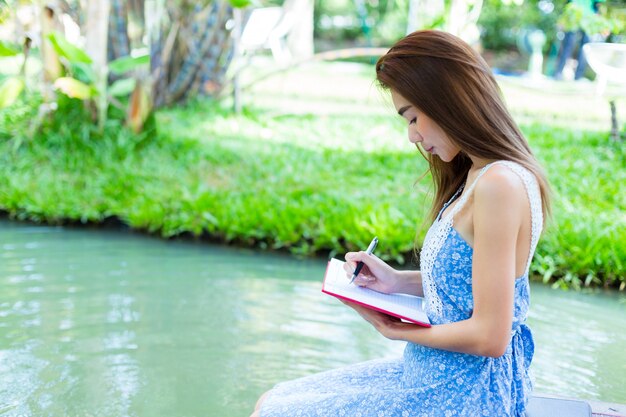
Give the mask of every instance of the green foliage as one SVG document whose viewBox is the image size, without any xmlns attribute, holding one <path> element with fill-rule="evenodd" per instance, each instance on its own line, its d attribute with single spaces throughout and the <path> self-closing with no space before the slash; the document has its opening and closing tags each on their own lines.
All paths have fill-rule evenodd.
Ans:
<svg viewBox="0 0 626 417">
<path fill-rule="evenodd" d="M 19 54 L 20 53 L 20 49 L 13 45 L 5 41 L 0 41 L 0 57 L 14 56 Z"/>
<path fill-rule="evenodd" d="M 562 26 L 564 31 L 572 31 L 580 29 L 580 24 L 583 18 L 584 11 L 579 5 L 574 3 L 566 4 L 564 11 L 558 20 L 558 24 Z"/>
<path fill-rule="evenodd" d="M 541 9 L 538 2 L 532 1 L 524 1 L 519 5 L 512 1 L 505 2 L 498 0 L 485 0 L 478 23 L 481 28 L 481 38 L 482 44 L 485 49 L 496 51 L 515 49 L 517 44 L 517 37 L 522 31 L 530 28 L 539 29 L 545 33 L 548 40 L 555 39 L 556 35 L 556 23 L 565 1 L 561 0 L 553 1 L 554 9 Z M 545 48 L 549 48 L 551 42 L 547 42 Z"/>
<path fill-rule="evenodd" d="M 128 79 L 123 79 L 115 81 L 108 89 L 108 95 L 115 97 L 125 97 L 132 93 L 135 88 L 136 84 L 136 80 L 133 78 L 126 78 Z"/>
<path fill-rule="evenodd" d="M 7 146 L 17 146 L 27 138 L 27 133 L 29 129 L 31 121 L 35 119 L 37 115 L 37 109 L 41 102 L 39 97 L 34 95 L 30 97 L 30 101 L 19 100 L 9 108 L 5 109 L 0 108 L 0 143 L 7 143 Z"/>
<path fill-rule="evenodd" d="M 0 0 L 0 24 L 2 24 L 6 22 L 11 16 L 12 15 L 12 11 L 15 7 L 15 1 L 11 0 Z"/>
<path fill-rule="evenodd" d="M 69 97 L 73 98 L 77 98 L 81 100 L 87 100 L 92 98 L 98 94 L 97 90 L 92 84 L 91 86 L 71 77 L 59 77 L 54 83 L 54 87 Z"/>
<path fill-rule="evenodd" d="M 229 0 L 230 3 L 233 7 L 238 8 L 244 8 L 252 4 L 253 3 L 249 0 Z"/>
<path fill-rule="evenodd" d="M 0 108 L 8 107 L 14 104 L 18 99 L 26 87 L 23 75 L 18 76 L 10 76 L 3 78 L 0 77 Z M 0 40 L 0 57 L 15 57 L 21 54 L 20 48 L 7 42 Z"/>
<path fill-rule="evenodd" d="M 326 1 L 316 0 L 314 10 L 314 24 L 316 40 L 331 42 L 335 45 L 350 44 L 390 45 L 405 34 L 409 4 L 408 0 L 382 0 L 378 1 L 366 0 L 362 2 L 362 8 L 357 7 L 359 3 L 349 0 Z"/>
<path fill-rule="evenodd" d="M 149 101 L 144 99 L 144 91 L 135 78 L 125 78 L 119 79 L 109 86 L 107 80 L 109 72 L 118 75 L 125 75 L 137 69 L 148 67 L 150 62 L 150 56 L 146 54 L 134 57 L 130 56 L 119 58 L 111 62 L 104 68 L 94 68 L 94 63 L 84 50 L 71 43 L 60 33 L 54 32 L 48 35 L 48 39 L 62 60 L 67 76 L 60 77 L 54 81 L 54 88 L 68 97 L 85 101 L 86 106 L 96 109 L 96 112 L 91 114 L 88 119 L 96 119 L 100 130 L 104 128 L 111 104 L 123 108 L 123 104 L 118 99 L 128 98 L 132 92 L 137 99 L 130 100 L 128 117 L 124 114 L 121 118 L 127 118 L 134 131 L 140 131 L 144 122 L 149 115 L 151 110 Z M 0 88 L 0 104 L 2 104 L 3 90 Z"/>
<path fill-rule="evenodd" d="M 48 35 L 48 39 L 51 43 L 56 53 L 60 56 L 64 58 L 70 63 L 78 63 L 91 64 L 92 60 L 86 52 L 68 41 L 64 36 L 59 33 L 53 32 Z"/>
<path fill-rule="evenodd" d="M 570 3 L 566 5 L 564 10 L 558 21 L 565 31 L 573 31 L 581 29 L 590 36 L 601 34 L 606 36 L 611 33 L 618 33 L 621 29 L 621 23 L 618 19 L 608 18 L 600 14 L 585 10 L 578 4 L 574 3 Z"/>
<path fill-rule="evenodd" d="M 150 63 L 150 55 L 148 54 L 137 56 L 129 56 L 121 57 L 115 60 L 108 63 L 108 68 L 110 73 L 117 75 L 122 75 L 128 72 L 144 67 L 149 67 Z"/>
<path fill-rule="evenodd" d="M 0 108 L 10 107 L 18 98 L 24 89 L 25 85 L 23 79 L 20 77 L 15 76 L 13 77 L 8 77 L 0 81 Z"/>
<path fill-rule="evenodd" d="M 188 234 L 226 242 L 292 251 L 297 254 L 340 253 L 365 247 L 373 235 L 381 236 L 380 257 L 401 263 L 410 260 L 416 233 L 420 243 L 426 230 L 423 219 L 428 209 L 430 184 L 428 177 L 415 184 L 427 165 L 415 151 L 408 151 L 397 142 L 404 127 L 388 116 L 356 117 L 352 114 L 332 116 L 288 115 L 270 117 L 261 110 L 249 111 L 238 117 L 213 102 L 191 102 L 187 107 L 159 111 L 159 129 L 134 135 L 110 119 L 102 133 L 83 120 L 89 115 L 83 106 L 62 105 L 55 117 L 45 121 L 35 140 L 15 150 L 9 138 L 22 132 L 33 113 L 22 106 L 0 112 L 0 208 L 15 218 L 46 222 L 99 222 L 114 216 L 132 227 L 167 237 Z M 610 143 L 605 134 L 573 132 L 541 125 L 530 125 L 522 127 L 551 179 L 555 197 L 554 218 L 543 236 L 532 269 L 540 278 L 559 286 L 616 285 L 626 283 L 626 195 L 620 191 L 626 180 L 626 153 L 622 145 Z"/>
<path fill-rule="evenodd" d="M 622 1 L 620 2 L 612 2 L 608 3 L 607 8 L 606 15 L 610 22 L 612 22 L 612 33 L 615 35 L 626 35 L 626 1 Z"/>
<path fill-rule="evenodd" d="M 622 33 L 626 24 L 626 10 L 623 3 L 611 2 L 605 6 L 601 6 L 601 13 L 586 12 L 575 2 L 568 3 L 564 0 L 555 0 L 551 2 L 541 2 L 524 0 L 520 2 L 495 0 L 485 0 L 479 21 L 482 43 L 485 49 L 497 51 L 516 49 L 517 37 L 526 29 L 540 29 L 545 33 L 548 40 L 544 49 L 546 53 L 550 47 L 550 40 L 556 40 L 556 33 L 558 29 L 569 31 L 583 28 L 590 35 L 601 34 L 606 36 L 610 33 L 617 34 Z"/>
<path fill-rule="evenodd" d="M 535 147 L 539 149 L 553 187 L 555 204 L 555 221 L 550 225 L 540 245 L 537 258 L 533 264 L 535 272 L 543 276 L 545 282 L 556 279 L 556 285 L 578 287 L 593 284 L 613 285 L 626 283 L 626 195 L 621 191 L 626 179 L 626 152 L 622 144 L 610 142 L 605 134 L 575 132 L 532 124 L 524 129 Z"/>
</svg>

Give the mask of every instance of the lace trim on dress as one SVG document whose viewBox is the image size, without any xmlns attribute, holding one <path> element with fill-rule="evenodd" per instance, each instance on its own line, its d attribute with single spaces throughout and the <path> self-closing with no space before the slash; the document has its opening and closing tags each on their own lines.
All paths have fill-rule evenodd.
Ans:
<svg viewBox="0 0 626 417">
<path fill-rule="evenodd" d="M 437 287 L 431 275 L 436 259 L 452 228 L 454 217 L 466 203 L 480 177 L 492 166 L 496 164 L 501 164 L 508 167 L 520 177 L 525 185 L 531 208 L 531 244 L 525 272 L 528 272 L 533 255 L 540 236 L 543 223 L 543 217 L 539 187 L 533 174 L 525 168 L 518 164 L 510 161 L 497 161 L 483 167 L 466 192 L 462 194 L 460 199 L 450 212 L 444 217 L 443 212 L 448 205 L 455 199 L 462 188 L 446 203 L 439 214 L 438 218 L 429 230 L 425 238 L 420 255 L 420 265 L 424 295 L 427 306 L 427 311 L 438 316 L 442 316 L 442 303 L 437 291 Z"/>
<path fill-rule="evenodd" d="M 450 213 L 445 216 L 442 215 L 445 208 L 454 199 L 458 192 L 453 197 L 443 208 L 439 220 L 435 222 L 426 235 L 420 254 L 420 266 L 422 277 L 422 283 L 425 301 L 429 312 L 438 316 L 442 316 L 442 303 L 436 288 L 436 284 L 431 275 L 435 261 L 442 247 L 446 240 L 452 226 L 453 217 L 466 202 L 474 187 L 477 180 L 481 177 L 491 164 L 482 168 L 477 177 L 467 190 L 461 197 Z"/>
<path fill-rule="evenodd" d="M 451 225 L 447 225 L 440 221 L 436 221 L 427 233 L 423 243 L 422 249 L 420 253 L 420 267 L 422 278 L 422 282 L 424 297 L 426 303 L 428 315 L 434 314 L 437 316 L 442 316 L 442 304 L 437 292 L 435 283 L 431 276 L 431 272 L 433 268 L 435 260 L 449 232 Z M 431 321 L 434 317 L 430 317 Z"/>
<path fill-rule="evenodd" d="M 498 161 L 497 163 L 508 167 L 520 177 L 524 184 L 529 202 L 531 214 L 531 242 L 528 259 L 526 265 L 525 273 L 528 274 L 533 256 L 537 246 L 543 227 L 543 210 L 540 189 L 536 178 L 532 172 L 519 164 L 509 161 Z"/>
</svg>

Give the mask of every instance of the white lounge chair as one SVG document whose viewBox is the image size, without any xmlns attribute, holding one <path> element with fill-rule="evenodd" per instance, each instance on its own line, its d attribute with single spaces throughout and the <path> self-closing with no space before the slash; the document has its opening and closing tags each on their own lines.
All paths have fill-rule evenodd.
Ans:
<svg viewBox="0 0 626 417">
<path fill-rule="evenodd" d="M 583 47 L 583 51 L 590 66 L 597 75 L 597 94 L 608 98 L 610 106 L 612 119 L 611 136 L 614 140 L 618 140 L 620 136 L 615 103 L 617 99 L 626 97 L 626 44 L 607 43 L 599 42 L 586 43 Z"/>
<path fill-rule="evenodd" d="M 270 49 L 275 60 L 280 64 L 285 64 L 291 60 L 291 54 L 288 48 L 286 39 L 293 25 L 293 19 L 290 12 L 281 7 L 266 7 L 252 10 L 250 17 L 244 26 L 241 38 L 241 44 L 244 54 L 250 54 L 265 49 Z"/>
</svg>

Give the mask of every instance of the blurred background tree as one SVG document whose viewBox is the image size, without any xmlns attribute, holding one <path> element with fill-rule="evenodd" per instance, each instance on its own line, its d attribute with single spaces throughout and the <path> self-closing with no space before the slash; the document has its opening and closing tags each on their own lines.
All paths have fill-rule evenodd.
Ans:
<svg viewBox="0 0 626 417">
<path fill-rule="evenodd" d="M 126 108 L 125 100 L 129 102 L 126 117 L 132 129 L 138 132 L 151 109 L 178 103 L 198 95 L 218 96 L 229 82 L 228 70 L 233 59 L 233 6 L 245 6 L 247 0 L 206 0 L 195 2 L 188 0 L 101 0 L 88 2 L 77 0 L 51 0 L 44 4 L 32 1 L 0 0 L 0 19 L 13 23 L 13 32 L 2 34 L 6 38 L 0 51 L 5 56 L 21 56 L 23 73 L 29 56 L 36 55 L 42 60 L 43 78 L 40 90 L 45 100 L 52 101 L 52 86 L 59 77 L 69 75 L 93 87 L 99 93 L 88 96 L 95 104 L 101 126 L 110 107 Z M 517 55 L 517 66 L 525 67 L 524 57 L 519 58 L 520 38 L 527 30 L 541 30 L 545 35 L 544 53 L 554 57 L 558 48 L 559 19 L 567 16 L 566 0 L 268 0 L 255 3 L 254 7 L 281 6 L 285 12 L 301 13 L 299 7 L 304 5 L 307 10 L 314 5 L 312 17 L 316 52 L 355 46 L 388 46 L 407 32 L 417 28 L 437 28 L 458 34 L 484 52 L 487 58 L 508 53 Z M 626 0 L 613 0 L 604 3 L 602 17 L 611 23 L 609 41 L 623 40 L 626 17 Z M 73 45 L 82 46 L 92 62 L 73 62 L 67 54 L 59 59 L 59 46 L 53 48 L 47 35 L 61 31 Z M 24 74 L 3 83 L 4 98 L 0 103 L 8 106 L 27 86 Z M 301 52 L 308 48 L 292 45 L 292 51 Z M 293 24 L 292 33 L 304 24 Z M 111 62 L 115 62 L 111 71 L 104 68 Z M 118 81 L 113 90 L 115 95 L 106 93 Z"/>
<path fill-rule="evenodd" d="M 409 21 L 415 12 L 419 23 L 416 27 L 445 29 L 452 17 L 453 9 L 459 4 L 467 9 L 477 6 L 480 13 L 478 24 L 480 31 L 480 39 L 483 50 L 498 51 L 517 50 L 517 37 L 520 32 L 529 28 L 543 30 L 548 40 L 555 39 L 558 31 L 557 22 L 565 8 L 567 0 L 485 0 L 480 2 L 472 0 L 456 2 L 451 0 L 441 1 L 395 0 L 316 0 L 314 16 L 315 38 L 319 50 L 326 50 L 341 45 L 345 46 L 362 45 L 384 46 L 392 43 L 406 33 Z M 626 0 L 613 0 L 604 3 L 604 14 L 620 24 L 616 25 L 614 36 L 624 31 L 623 23 L 626 19 Z M 549 41 L 545 46 L 545 53 L 552 47 Z"/>
<path fill-rule="evenodd" d="M 66 0 L 49 1 L 42 5 L 38 2 L 3 0 L 0 4 L 0 17 L 13 25 L 13 33 L 5 34 L 0 54 L 6 57 L 22 55 L 23 62 L 20 74 L 5 78 L 0 86 L 0 105 L 9 106 L 22 94 L 27 83 L 32 92 L 40 94 L 44 102 L 39 107 L 39 116 L 34 119 L 36 123 L 57 107 L 53 89 L 75 99 L 82 100 L 102 131 L 110 112 L 119 115 L 115 108 L 124 110 L 126 124 L 136 132 L 140 131 L 153 109 L 183 101 L 192 96 L 218 94 L 226 83 L 226 72 L 232 58 L 232 37 L 230 36 L 233 6 L 226 0 L 207 0 L 203 2 L 152 0 L 102 0 L 85 2 Z M 26 82 L 26 62 L 31 51 L 41 59 L 42 77 Z"/>
<path fill-rule="evenodd" d="M 567 0 L 542 1 L 498 0 L 486 0 L 480 19 L 482 45 L 484 49 L 494 51 L 517 49 L 517 37 L 520 30 L 531 27 L 542 30 L 546 35 L 546 39 L 555 39 L 557 30 L 556 23 L 562 9 Z M 549 48 L 548 42 L 545 48 Z"/>
<path fill-rule="evenodd" d="M 129 183 L 148 156 L 138 151 L 149 148 L 164 156 L 162 167 L 176 166 L 170 182 L 183 185 L 179 173 L 194 168 L 192 182 L 214 167 L 220 181 L 219 157 L 214 157 L 210 148 L 200 166 L 196 164 L 198 156 L 186 143 L 230 144 L 231 140 L 246 137 L 245 147 L 255 150 L 277 146 L 259 139 L 277 139 L 272 132 L 286 127 L 281 137 L 290 142 L 302 127 L 307 146 L 321 139 L 335 140 L 360 126 L 365 119 L 353 120 L 354 103 L 349 104 L 350 123 L 343 123 L 344 112 L 326 109 L 347 103 L 352 92 L 347 84 L 363 70 L 371 81 L 372 67 L 363 67 L 338 82 L 337 65 L 315 64 L 310 68 L 315 77 L 294 81 L 284 77 L 274 77 L 275 83 L 247 93 L 251 104 L 240 117 L 227 114 L 228 99 L 214 104 L 213 100 L 192 101 L 188 106 L 175 106 L 197 95 L 222 98 L 232 80 L 234 8 L 242 3 L 223 0 L 192 2 L 188 0 L 50 0 L 44 4 L 38 1 L 0 0 L 0 55 L 2 62 L 0 79 L 0 143 L 15 150 L 26 132 L 32 132 L 30 145 L 17 149 L 26 156 L 35 145 L 53 153 L 49 160 L 56 160 L 60 148 L 74 160 L 58 172 L 74 172 L 91 155 L 109 159 L 113 181 L 122 180 L 113 189 L 109 208 L 91 207 L 93 197 L 84 199 L 99 220 L 111 214 L 110 207 L 118 208 L 118 192 L 131 191 L 116 168 L 127 169 Z M 481 51 L 495 70 L 498 54 L 514 57 L 516 67 L 526 70 L 528 59 L 520 53 L 519 35 L 533 27 L 546 33 L 544 52 L 551 53 L 558 40 L 558 20 L 565 8 L 565 0 L 288 0 L 266 0 L 253 7 L 276 6 L 286 12 L 296 1 L 316 6 L 309 18 L 315 29 L 316 51 L 335 50 L 353 46 L 388 46 L 413 28 L 414 13 L 419 13 L 417 27 L 448 29 L 458 17 L 472 15 L 481 36 Z M 547 134 L 535 128 L 534 138 L 564 137 L 558 144 L 569 152 L 578 146 L 577 132 L 568 122 L 586 110 L 571 103 L 579 88 L 591 91 L 593 85 L 551 83 L 564 93 L 552 100 L 550 88 L 536 96 L 528 77 L 501 77 L 521 96 L 518 114 L 544 130 L 555 118 L 567 119 L 569 131 Z M 145 219 L 167 220 L 166 214 L 186 216 L 192 226 L 162 226 L 172 235 L 187 230 L 219 230 L 212 214 L 197 221 L 196 199 L 185 211 L 174 205 L 170 211 L 152 212 L 161 203 L 144 199 Z M 257 73 L 284 69 L 276 60 L 260 59 L 256 62 L 239 60 L 255 83 Z M 616 22 L 624 22 L 626 0 L 605 2 L 603 14 Z M 272 245 L 274 227 L 260 232 L 255 227 L 237 226 L 251 242 L 265 236 Z M 292 158 L 271 156 L 267 178 L 288 169 Z M 238 149 L 223 151 L 237 171 L 246 167 Z M 22 185 L 16 183 L 16 207 L 32 207 Z M 375 126 L 380 119 L 372 118 L 363 134 L 378 138 L 388 136 Z M 88 218 L 71 204 L 68 212 L 62 207 L 56 218 Z M 578 166 L 564 158 L 558 170 L 573 170 L 564 180 L 577 179 Z M 258 179 L 258 154 L 250 153 L 248 178 Z M 313 91 L 308 95 L 280 96 L 291 84 Z M 570 247 L 553 242 L 554 265 L 569 265 L 558 248 Z M 614 25 L 609 40 L 624 42 L 623 25 Z M 341 243 L 328 232 L 325 248 L 339 248 Z M 173 106 L 158 113 L 159 131 L 153 134 L 154 109 Z M 599 147 L 597 158 L 613 158 L 613 149 Z M 577 212 L 570 229 L 577 240 L 579 222 Z M 561 151 L 550 142 L 544 142 L 543 152 Z M 204 182 L 189 193 L 193 198 L 207 188 Z M 55 207 L 60 200 L 50 193 L 45 204 Z M 160 196 L 164 181 L 154 181 L 154 194 Z M 309 250 L 314 233 L 304 239 L 303 253 Z M 604 143 L 602 136 L 592 133 L 593 146 Z M 48 192 L 44 177 L 35 194 Z M 614 207 L 618 197 L 607 196 L 606 207 Z M 152 221 L 134 224 L 155 230 Z M 243 27 L 252 7 L 247 7 L 242 15 Z M 138 186 L 136 196 L 143 199 L 146 191 Z M 277 182 L 277 196 L 282 196 L 283 183 Z M 335 113 L 340 124 L 324 116 Z M 22 166 L 23 172 L 35 176 L 34 170 Z M 83 191 L 83 182 L 79 181 L 73 191 Z M 128 206 L 134 210 L 136 200 L 127 199 Z M 128 158 L 136 158 L 137 165 L 127 165 Z M 32 159 L 38 165 L 41 156 L 33 153 Z M 167 159 L 182 154 L 191 159 Z M 262 213 L 254 202 L 252 214 Z M 234 195 L 242 187 L 233 183 Z M 179 199 L 166 197 L 166 205 Z M 581 264 L 599 263 L 590 258 Z M 552 275 L 552 266 L 542 275 Z M 241 238 L 236 232 L 228 240 Z M 299 213 L 297 204 L 288 207 Z M 595 253 L 581 248 L 580 253 Z M 290 236 L 281 240 L 295 242 Z M 36 207 L 33 216 L 41 216 Z M 232 173 L 226 169 L 225 180 Z M 280 243 L 285 248 L 293 243 Z"/>
</svg>

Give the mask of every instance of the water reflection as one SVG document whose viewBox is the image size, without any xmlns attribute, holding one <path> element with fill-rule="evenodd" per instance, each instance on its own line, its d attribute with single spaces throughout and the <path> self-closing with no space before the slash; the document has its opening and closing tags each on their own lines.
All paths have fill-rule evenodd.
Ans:
<svg viewBox="0 0 626 417">
<path fill-rule="evenodd" d="M 584 295 L 568 292 L 558 292 L 557 296 L 550 289 L 540 286 L 534 286 L 530 321 L 535 326 L 538 349 L 534 366 L 539 388 L 546 392 L 556 393 L 563 392 L 574 392 L 579 396 L 585 398 L 610 399 L 622 403 L 626 402 L 626 347 L 626 312 L 624 295 L 599 293 Z"/>
<path fill-rule="evenodd" d="M 381 338 L 349 308 L 319 291 L 326 263 L 319 260 L 298 260 L 285 256 L 185 242 L 164 241 L 129 233 L 30 226 L 0 221 L 0 283 L 3 292 L 0 301 L 0 416 L 42 415 L 155 416 L 246 416 L 258 395 L 276 382 L 365 360 L 400 355 L 404 345 Z M 624 384 L 626 372 L 626 297 L 616 294 L 583 294 L 560 292 L 534 285 L 530 321 L 536 336 L 537 350 L 533 366 L 538 390 L 555 394 L 626 403 Z"/>
</svg>

